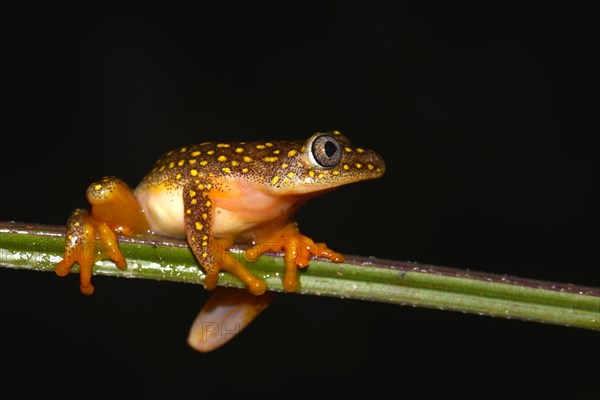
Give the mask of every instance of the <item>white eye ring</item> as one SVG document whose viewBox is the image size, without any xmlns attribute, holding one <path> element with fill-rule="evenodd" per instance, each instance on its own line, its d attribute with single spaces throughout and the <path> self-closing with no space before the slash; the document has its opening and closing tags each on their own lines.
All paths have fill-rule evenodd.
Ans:
<svg viewBox="0 0 600 400">
<path fill-rule="evenodd" d="M 334 137 L 324 133 L 315 135 L 309 142 L 307 145 L 310 161 L 316 166 L 327 169 L 335 167 L 340 161 L 342 157 L 342 150 L 340 145 Z"/>
</svg>

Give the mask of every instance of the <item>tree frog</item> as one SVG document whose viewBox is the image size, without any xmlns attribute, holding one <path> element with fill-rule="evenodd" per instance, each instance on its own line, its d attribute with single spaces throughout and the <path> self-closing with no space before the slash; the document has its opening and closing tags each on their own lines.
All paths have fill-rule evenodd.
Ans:
<svg viewBox="0 0 600 400">
<path fill-rule="evenodd" d="M 243 253 L 247 261 L 255 261 L 266 251 L 285 251 L 284 289 L 289 292 L 298 291 L 300 283 L 296 269 L 306 267 L 311 255 L 325 258 L 335 262 L 344 261 L 342 255 L 300 233 L 294 219 L 295 211 L 309 199 L 342 185 L 381 177 L 385 170 L 384 160 L 375 152 L 351 145 L 349 140 L 338 131 L 316 132 L 306 140 L 295 141 L 223 142 L 207 142 L 178 148 L 163 155 L 134 190 L 117 177 L 105 177 L 89 186 L 85 194 L 92 210 L 76 209 L 68 221 L 64 257 L 54 269 L 59 276 L 67 275 L 75 262 L 80 265 L 80 291 L 89 296 L 95 291 L 91 281 L 93 264 L 100 259 L 112 259 L 120 269 L 126 269 L 126 261 L 119 250 L 117 234 L 130 236 L 145 233 L 174 237 L 185 237 L 195 257 L 205 273 L 204 287 L 208 290 L 216 289 L 220 271 L 227 271 L 241 280 L 247 287 L 246 295 L 235 294 L 239 300 L 229 301 L 229 292 L 217 292 L 209 301 L 213 310 L 221 304 L 247 305 L 262 310 L 266 301 L 251 300 L 264 294 L 267 288 L 265 281 L 257 277 L 227 251 L 235 243 L 245 243 L 251 246 Z M 223 343 L 193 346 L 202 351 L 209 351 Z"/>
</svg>

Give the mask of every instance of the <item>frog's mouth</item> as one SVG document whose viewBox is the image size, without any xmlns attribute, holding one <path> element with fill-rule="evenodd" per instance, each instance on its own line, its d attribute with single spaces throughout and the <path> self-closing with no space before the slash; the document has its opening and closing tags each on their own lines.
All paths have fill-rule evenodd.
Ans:
<svg viewBox="0 0 600 400">
<path fill-rule="evenodd" d="M 384 162 L 378 154 L 372 151 L 366 150 L 358 157 L 344 157 L 336 166 L 329 168 L 318 168 L 314 166 L 306 171 L 281 177 L 278 176 L 271 181 L 270 190 L 280 195 L 300 195 L 304 196 L 315 195 L 319 195 L 338 187 L 362 181 L 380 178 L 385 172 L 386 167 Z"/>
</svg>

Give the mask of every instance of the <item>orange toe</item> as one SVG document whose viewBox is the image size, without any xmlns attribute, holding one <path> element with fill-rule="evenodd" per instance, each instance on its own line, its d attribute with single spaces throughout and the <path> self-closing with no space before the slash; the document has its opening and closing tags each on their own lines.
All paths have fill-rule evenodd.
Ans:
<svg viewBox="0 0 600 400">
<path fill-rule="evenodd" d="M 341 262 L 345 259 L 341 254 L 329 249 L 325 243 L 316 243 L 311 239 L 304 235 L 300 234 L 295 224 L 289 224 L 282 229 L 260 240 L 253 246 L 244 252 L 244 258 L 250 262 L 256 261 L 262 254 L 268 251 L 285 251 L 285 274 L 282 283 L 285 290 L 289 292 L 295 292 L 300 288 L 300 284 L 298 276 L 297 269 L 308 266 L 310 257 L 314 256 L 326 258 L 334 262 Z"/>
<path fill-rule="evenodd" d="M 98 221 L 94 218 L 85 210 L 76 210 L 68 221 L 67 237 L 63 259 L 55 266 L 55 273 L 59 276 L 67 276 L 76 262 L 79 266 L 80 282 L 80 289 L 83 294 L 90 295 L 94 292 L 94 288 L 91 282 L 92 273 L 95 262 L 101 259 L 112 259 L 118 267 L 122 269 L 126 268 L 126 261 L 119 249 L 115 233 L 111 229 L 106 223 Z"/>
<path fill-rule="evenodd" d="M 217 287 L 219 272 L 220 270 L 228 271 L 239 279 L 246 285 L 249 292 L 254 295 L 260 295 L 264 293 L 267 287 L 266 282 L 262 279 L 257 277 L 253 274 L 242 264 L 234 257 L 228 251 L 229 244 L 219 240 L 213 239 L 213 244 L 209 247 L 214 256 L 214 260 L 212 264 L 205 267 L 206 271 L 205 286 L 206 290 L 212 290 Z"/>
</svg>

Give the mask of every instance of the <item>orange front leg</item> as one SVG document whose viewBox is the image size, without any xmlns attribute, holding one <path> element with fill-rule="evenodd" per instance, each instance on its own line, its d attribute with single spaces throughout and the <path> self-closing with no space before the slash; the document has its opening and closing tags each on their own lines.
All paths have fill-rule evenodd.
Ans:
<svg viewBox="0 0 600 400">
<path fill-rule="evenodd" d="M 301 234 L 298 229 L 296 223 L 290 223 L 280 230 L 260 240 L 252 247 L 246 250 L 244 254 L 245 259 L 250 262 L 256 261 L 262 254 L 268 251 L 285 251 L 285 273 L 283 281 L 284 289 L 289 292 L 294 292 L 298 290 L 299 286 L 299 282 L 297 274 L 297 268 L 303 268 L 307 266 L 310 255 L 326 258 L 335 262 L 340 262 L 344 261 L 344 256 L 328 248 L 325 243 L 316 243 L 311 239 Z"/>
<path fill-rule="evenodd" d="M 233 243 L 232 239 L 225 238 L 216 239 L 212 233 L 213 209 L 213 197 L 217 192 L 209 179 L 198 179 L 197 182 L 190 183 L 184 190 L 183 198 L 185 211 L 184 220 L 188 242 L 192 251 L 206 273 L 204 285 L 207 290 L 213 290 L 217 287 L 220 270 L 228 271 L 246 284 L 249 292 L 255 295 L 262 295 L 266 289 L 266 284 L 264 280 L 255 276 L 227 251 Z"/>
<path fill-rule="evenodd" d="M 72 213 L 68 223 L 64 258 L 57 264 L 55 271 L 57 275 L 64 276 L 69 273 L 74 263 L 78 263 L 80 268 L 80 289 L 83 294 L 90 295 L 95 291 L 91 283 L 92 269 L 96 261 L 103 259 L 111 259 L 121 269 L 126 269 L 126 261 L 119 249 L 115 232 L 131 235 L 148 231 L 148 224 L 143 214 L 140 206 L 132 191 L 123 181 L 113 177 L 107 177 L 90 185 L 87 191 L 87 198 L 92 206 L 91 212 L 79 209 Z"/>
</svg>

